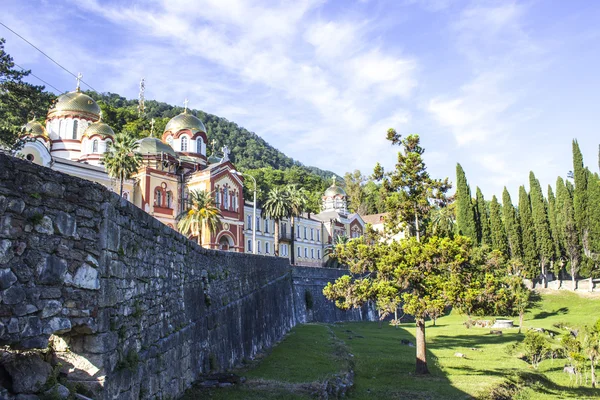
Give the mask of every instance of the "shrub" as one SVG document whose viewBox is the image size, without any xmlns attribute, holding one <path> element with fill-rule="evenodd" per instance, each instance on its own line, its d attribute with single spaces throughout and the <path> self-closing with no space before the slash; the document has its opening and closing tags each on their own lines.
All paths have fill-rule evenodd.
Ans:
<svg viewBox="0 0 600 400">
<path fill-rule="evenodd" d="M 539 364 L 543 359 L 547 357 L 551 350 L 551 349 L 544 336 L 539 333 L 534 331 L 530 331 L 525 335 L 525 339 L 522 342 L 526 359 L 532 365 L 534 369 L 538 368 Z"/>
</svg>

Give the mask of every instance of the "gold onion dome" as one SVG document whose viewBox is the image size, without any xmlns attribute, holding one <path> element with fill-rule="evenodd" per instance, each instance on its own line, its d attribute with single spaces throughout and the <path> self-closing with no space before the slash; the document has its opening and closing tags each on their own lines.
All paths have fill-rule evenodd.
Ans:
<svg viewBox="0 0 600 400">
<path fill-rule="evenodd" d="M 28 134 L 32 136 L 47 136 L 47 134 L 46 130 L 40 122 L 33 120 L 27 123 L 27 124 L 23 126 L 21 131 L 25 134 Z"/>
<path fill-rule="evenodd" d="M 136 151 L 141 154 L 144 155 L 148 154 L 153 155 L 158 155 L 164 153 L 176 157 L 178 156 L 171 146 L 163 142 L 157 138 L 152 137 L 148 137 L 138 141 L 138 147 Z"/>
<path fill-rule="evenodd" d="M 54 105 L 50 110 L 47 117 L 57 116 L 64 114 L 77 114 L 83 117 L 87 117 L 94 120 L 99 120 L 101 110 L 98 105 L 92 98 L 78 90 L 66 93 L 58 97 Z"/>
<path fill-rule="evenodd" d="M 175 133 L 185 129 L 189 129 L 193 134 L 200 131 L 206 133 L 206 129 L 202 121 L 187 110 L 182 113 L 172 118 L 167 124 L 165 128 L 165 132 L 169 131 Z"/>
<path fill-rule="evenodd" d="M 109 136 L 113 138 L 115 134 L 112 128 L 107 124 L 100 120 L 93 123 L 88 126 L 82 135 L 90 137 L 97 134 L 103 137 L 103 138 Z"/>
<path fill-rule="evenodd" d="M 346 196 L 346 193 L 342 187 L 337 186 L 334 181 L 334 183 L 325 191 L 324 195 L 327 197 L 334 197 L 338 195 Z"/>
</svg>

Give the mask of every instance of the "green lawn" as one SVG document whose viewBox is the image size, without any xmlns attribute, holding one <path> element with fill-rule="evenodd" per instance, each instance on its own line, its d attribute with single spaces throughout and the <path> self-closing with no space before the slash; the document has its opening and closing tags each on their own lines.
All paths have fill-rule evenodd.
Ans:
<svg viewBox="0 0 600 400">
<path fill-rule="evenodd" d="M 573 387 L 568 375 L 563 373 L 564 359 L 544 360 L 536 371 L 518 357 L 519 349 L 510 351 L 511 346 L 524 338 L 517 328 L 504 331 L 502 336 L 490 335 L 489 329 L 479 328 L 467 329 L 463 324 L 467 317 L 455 314 L 438 319 L 437 326 L 427 325 L 428 363 L 431 375 L 423 377 L 414 375 L 415 348 L 401 343 L 402 338 L 414 343 L 414 324 L 404 324 L 397 328 L 384 324 L 364 322 L 327 325 L 313 324 L 298 326 L 265 358 L 257 364 L 237 372 L 248 379 L 247 384 L 232 388 L 190 392 L 186 398 L 243 399 L 299 399 L 310 398 L 310 383 L 321 381 L 347 367 L 345 359 L 354 362 L 355 386 L 348 398 L 355 399 L 455 399 L 478 398 L 491 389 L 507 381 L 527 381 L 527 387 L 519 392 L 517 399 L 575 399 L 600 398 L 600 390 L 588 387 Z M 544 294 L 539 305 L 526 315 L 525 328 L 537 327 L 565 333 L 552 325 L 559 322 L 575 327 L 592 323 L 600 317 L 600 298 L 584 298 L 566 291 L 553 294 Z M 456 352 L 464 354 L 466 358 L 455 357 Z"/>
</svg>

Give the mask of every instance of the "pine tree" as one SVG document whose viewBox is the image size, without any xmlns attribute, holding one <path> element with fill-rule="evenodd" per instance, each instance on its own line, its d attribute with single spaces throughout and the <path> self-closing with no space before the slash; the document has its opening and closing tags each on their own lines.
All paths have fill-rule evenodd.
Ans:
<svg viewBox="0 0 600 400">
<path fill-rule="evenodd" d="M 501 251 L 504 255 L 509 256 L 509 252 L 508 241 L 503 223 L 502 221 L 500 205 L 497 200 L 496 196 L 494 195 L 490 204 L 490 222 L 491 234 L 492 248 Z"/>
<path fill-rule="evenodd" d="M 491 245 L 491 237 L 490 224 L 487 206 L 483 194 L 478 186 L 476 189 L 476 205 L 475 209 L 476 211 L 477 229 L 479 233 L 480 243 L 482 244 Z"/>
<path fill-rule="evenodd" d="M 456 170 L 457 177 L 456 194 L 455 196 L 457 205 L 456 210 L 456 221 L 459 234 L 469 237 L 474 243 L 479 243 L 475 217 L 475 211 L 473 205 L 471 194 L 464 171 L 461 165 L 457 163 Z"/>
<path fill-rule="evenodd" d="M 524 260 L 528 275 L 531 278 L 535 277 L 538 261 L 538 257 L 536 249 L 536 237 L 529 196 L 526 191 L 524 186 L 519 187 L 519 222 L 522 235 L 522 241 Z"/>
<path fill-rule="evenodd" d="M 505 229 L 508 239 L 511 257 L 517 259 L 523 259 L 522 240 L 520 228 L 517 218 L 517 214 L 514 206 L 512 203 L 511 197 L 506 187 L 504 187 L 503 194 L 503 205 L 502 209 Z"/>
<path fill-rule="evenodd" d="M 558 230 L 556 203 L 556 199 L 553 192 L 551 185 L 548 185 L 548 201 L 547 205 L 548 211 L 548 217 L 550 225 L 551 234 L 553 242 L 554 252 L 553 257 L 551 261 L 551 269 L 555 276 L 558 276 L 560 269 L 559 262 L 557 262 L 561 256 L 561 251 L 560 236 Z"/>
<path fill-rule="evenodd" d="M 588 211 L 587 188 L 587 174 L 583 162 L 583 158 L 577 141 L 573 140 L 572 146 L 573 154 L 573 171 L 575 187 L 573 197 L 574 212 L 576 228 L 581 240 L 584 252 L 589 257 L 588 234 Z"/>
<path fill-rule="evenodd" d="M 553 257 L 554 251 L 553 243 L 550 230 L 550 225 L 546 206 L 541 187 L 539 182 L 531 170 L 529 175 L 530 187 L 530 197 L 534 227 L 536 235 L 536 249 L 538 257 L 540 270 L 544 284 L 546 286 L 546 267 L 550 262 Z"/>
</svg>

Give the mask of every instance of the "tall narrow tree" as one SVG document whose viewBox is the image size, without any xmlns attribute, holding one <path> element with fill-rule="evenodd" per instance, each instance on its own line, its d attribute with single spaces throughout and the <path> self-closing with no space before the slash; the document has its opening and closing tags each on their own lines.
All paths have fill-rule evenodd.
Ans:
<svg viewBox="0 0 600 400">
<path fill-rule="evenodd" d="M 490 216 L 491 236 L 492 248 L 498 250 L 504 254 L 505 256 L 509 256 L 509 252 L 508 241 L 503 223 L 502 221 L 500 205 L 497 200 L 496 196 L 494 195 L 490 204 Z"/>
<path fill-rule="evenodd" d="M 534 227 L 536 235 L 536 249 L 540 269 L 539 270 L 542 276 L 543 283 L 545 288 L 547 282 L 546 267 L 554 257 L 554 248 L 550 230 L 550 226 L 547 209 L 540 184 L 531 170 L 529 175 L 530 187 L 530 195 L 532 211 L 532 218 L 534 223 Z"/>
<path fill-rule="evenodd" d="M 590 271 L 588 271 L 588 276 L 591 277 L 598 275 L 598 265 L 600 257 L 600 178 L 598 174 L 589 173 L 588 178 L 588 206 L 589 216 L 588 225 L 589 229 L 588 238 L 589 251 L 590 253 L 589 257 Z"/>
<path fill-rule="evenodd" d="M 282 219 L 290 217 L 291 213 L 291 204 L 288 192 L 279 188 L 272 188 L 269 192 L 262 208 L 262 212 L 265 217 L 270 218 L 274 220 L 274 252 L 275 256 L 279 256 L 279 241 L 280 223 Z M 292 254 L 294 249 L 292 248 Z"/>
<path fill-rule="evenodd" d="M 457 178 L 455 199 L 456 203 L 456 222 L 459 234 L 469 237 L 475 243 L 479 242 L 478 238 L 474 207 L 469 186 L 468 185 L 464 170 L 461 165 L 457 163 L 456 170 L 456 174 Z"/>
<path fill-rule="evenodd" d="M 553 256 L 551 260 L 551 269 L 553 274 L 557 277 L 559 273 L 560 269 L 559 262 L 561 255 L 561 250 L 560 237 L 557 219 L 556 199 L 553 191 L 551 185 L 548 185 L 548 204 L 547 202 L 548 210 L 548 216 L 553 244 L 553 250 L 554 248 Z"/>
<path fill-rule="evenodd" d="M 559 176 L 556 182 L 556 201 L 555 214 L 557 227 L 558 255 L 558 259 L 559 266 L 557 266 L 558 272 L 558 278 L 562 280 L 562 268 L 564 267 L 564 263 L 566 259 L 566 246 L 565 242 L 566 222 L 565 218 L 564 205 L 566 201 L 566 196 L 570 196 L 570 195 L 563 179 Z"/>
<path fill-rule="evenodd" d="M 514 206 L 512 203 L 511 197 L 506 187 L 504 187 L 502 201 L 503 199 L 503 204 L 502 211 L 504 224 L 508 239 L 511 258 L 522 260 L 523 256 L 522 245 L 522 240 L 520 228 L 517 218 L 517 214 Z"/>
<path fill-rule="evenodd" d="M 476 189 L 476 215 L 478 235 L 480 239 L 480 244 L 491 245 L 491 238 L 490 221 L 487 204 L 486 203 L 483 194 L 478 186 Z"/>
<path fill-rule="evenodd" d="M 524 186 L 519 187 L 519 223 L 522 234 L 522 240 L 524 260 L 528 277 L 532 278 L 536 276 L 538 261 L 538 257 L 536 249 L 536 237 L 529 196 L 526 191 Z"/>
<path fill-rule="evenodd" d="M 295 224 L 296 218 L 302 215 L 306 208 L 307 204 L 307 196 L 306 191 L 302 188 L 298 188 L 294 185 L 289 185 L 286 189 L 289 198 L 290 204 L 290 214 L 291 236 L 291 256 L 290 260 L 292 265 L 296 264 L 295 263 L 295 256 L 296 252 L 294 247 L 296 234 L 295 229 Z"/>
<path fill-rule="evenodd" d="M 564 238 L 565 236 L 565 250 L 568 261 L 569 272 L 570 272 L 572 283 L 572 289 L 576 290 L 576 281 L 580 266 L 582 254 L 581 239 L 577 227 L 574 208 L 573 200 L 570 194 L 566 194 L 563 206 L 563 215 L 565 227 Z"/>
<path fill-rule="evenodd" d="M 589 225 L 588 227 L 589 217 L 588 213 L 587 184 L 587 173 L 583 163 L 583 157 L 577 141 L 573 140 L 572 146 L 573 156 L 573 174 L 575 187 L 574 190 L 573 199 L 576 227 L 579 234 L 585 255 L 589 257 L 588 235 Z"/>
</svg>

